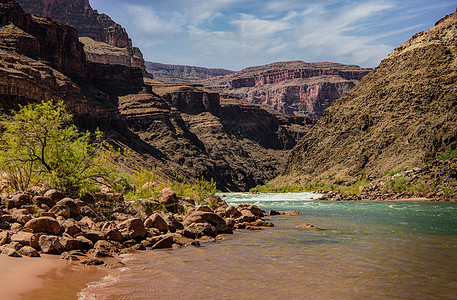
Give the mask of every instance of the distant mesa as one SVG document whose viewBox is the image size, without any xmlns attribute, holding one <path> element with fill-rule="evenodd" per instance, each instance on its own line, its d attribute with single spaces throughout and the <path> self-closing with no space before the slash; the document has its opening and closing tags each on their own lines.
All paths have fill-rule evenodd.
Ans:
<svg viewBox="0 0 457 300">
<path fill-rule="evenodd" d="M 339 98 L 356 85 L 372 69 L 351 65 L 347 65 L 329 62 L 311 63 L 300 61 L 292 61 L 288 62 L 279 62 L 257 67 L 251 67 L 223 76 L 207 78 L 197 81 L 213 91 L 238 97 L 250 103 L 267 105 L 280 112 L 294 116 L 303 116 L 318 119 L 324 111 L 334 100 Z"/>
<path fill-rule="evenodd" d="M 145 61 L 145 65 L 147 72 L 153 75 L 154 79 L 164 83 L 193 83 L 196 81 L 207 78 L 217 76 L 221 76 L 233 73 L 235 72 L 220 68 L 208 68 L 192 66 L 182 65 L 176 65 Z"/>
</svg>

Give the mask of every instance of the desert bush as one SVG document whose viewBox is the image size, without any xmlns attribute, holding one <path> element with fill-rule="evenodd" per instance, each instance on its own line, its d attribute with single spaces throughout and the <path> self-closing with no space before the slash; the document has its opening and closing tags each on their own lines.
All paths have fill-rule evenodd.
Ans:
<svg viewBox="0 0 457 300">
<path fill-rule="evenodd" d="M 89 132 L 80 132 L 74 124 L 70 124 L 72 117 L 66 110 L 62 102 L 55 103 L 49 101 L 40 103 L 31 103 L 25 106 L 20 106 L 19 112 L 13 111 L 11 119 L 1 121 L 4 131 L 0 139 L 0 168 L 7 178 L 10 188 L 16 191 L 25 191 L 33 185 L 39 185 L 60 190 L 71 195 L 75 195 L 93 191 L 96 183 L 108 178 L 110 173 L 114 170 L 113 160 L 117 153 L 106 142 L 103 138 L 102 132 L 98 130 L 93 134 Z"/>
</svg>

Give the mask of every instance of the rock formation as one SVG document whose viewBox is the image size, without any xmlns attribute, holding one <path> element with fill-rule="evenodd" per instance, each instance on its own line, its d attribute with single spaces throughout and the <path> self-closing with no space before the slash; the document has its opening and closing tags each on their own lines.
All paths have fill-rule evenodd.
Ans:
<svg viewBox="0 0 457 300">
<path fill-rule="evenodd" d="M 208 180 L 215 178 L 219 189 L 241 191 L 261 184 L 277 175 L 285 161 L 286 153 L 309 128 L 313 122 L 306 119 L 286 116 L 262 106 L 245 103 L 235 99 L 220 99 L 220 95 L 196 85 L 168 85 L 148 79 L 144 81 L 141 69 L 126 66 L 87 62 L 75 29 L 43 17 L 26 14 L 14 0 L 0 2 L 0 115 L 5 116 L 22 104 L 33 101 L 62 99 L 74 117 L 76 124 L 83 129 L 93 130 L 98 127 L 108 135 L 112 144 L 132 150 L 126 167 L 138 166 L 158 169 L 157 173 L 166 178 L 191 180 L 202 177 Z"/>
<path fill-rule="evenodd" d="M 305 116 L 318 119 L 326 108 L 335 100 L 355 86 L 370 70 L 356 66 L 331 63 L 307 63 L 299 61 L 280 62 L 258 67 L 252 67 L 228 75 L 200 80 L 199 82 L 209 89 L 239 97 L 248 102 L 271 106 L 277 111 L 291 115 Z"/>
<path fill-rule="evenodd" d="M 172 65 L 145 61 L 146 71 L 154 76 L 156 80 L 166 83 L 177 83 L 181 82 L 187 83 L 191 83 L 197 80 L 203 79 L 216 76 L 221 76 L 233 73 L 234 72 L 229 70 L 223 69 L 205 68 L 201 67 L 180 65 Z"/>
<path fill-rule="evenodd" d="M 132 46 L 132 42 L 124 28 L 115 22 L 108 16 L 104 14 L 100 14 L 90 6 L 89 0 L 67 0 L 63 1 L 55 0 L 18 0 L 19 3 L 27 13 L 34 14 L 47 17 L 59 22 L 72 26 L 78 30 L 79 37 L 86 37 L 80 41 L 85 45 L 84 49 L 87 54 L 88 59 L 93 62 L 109 64 L 118 64 L 130 67 L 140 68 L 144 71 L 144 61 L 141 51 L 137 48 Z"/>
<path fill-rule="evenodd" d="M 439 20 L 433 28 L 415 35 L 383 60 L 379 66 L 361 80 L 359 84 L 341 98 L 333 102 L 310 132 L 303 138 L 293 151 L 288 163 L 287 172 L 313 177 L 331 175 L 337 178 L 356 178 L 365 173 L 370 180 L 400 167 L 411 169 L 415 167 L 421 167 L 427 162 L 435 158 L 438 153 L 457 146 L 457 91 L 456 87 L 457 27 L 457 12 Z"/>
</svg>

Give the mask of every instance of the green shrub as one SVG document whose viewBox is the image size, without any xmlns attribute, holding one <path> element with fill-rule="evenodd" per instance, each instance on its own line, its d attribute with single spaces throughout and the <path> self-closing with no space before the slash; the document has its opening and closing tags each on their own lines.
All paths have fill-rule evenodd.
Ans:
<svg viewBox="0 0 457 300">
<path fill-rule="evenodd" d="M 386 175 L 391 176 L 392 176 L 403 171 L 404 170 L 406 169 L 403 167 L 399 167 L 398 169 L 394 170 L 391 171 L 386 173 Z"/>
<path fill-rule="evenodd" d="M 93 136 L 88 132 L 83 133 L 79 132 L 75 125 L 69 123 L 73 118 L 66 110 L 62 102 L 55 104 L 51 101 L 39 103 L 32 103 L 25 106 L 21 106 L 19 112 L 13 112 L 12 119 L 0 121 L 4 128 L 0 141 L 0 169 L 6 174 L 9 185 L 14 191 L 25 191 L 33 185 L 40 185 L 50 188 L 58 189 L 70 195 L 75 195 L 93 191 L 96 183 L 109 178 L 109 174 L 115 170 L 112 161 L 117 154 L 104 140 L 101 132 L 97 130 Z"/>
<path fill-rule="evenodd" d="M 453 149 L 449 148 L 446 152 L 439 154 L 439 160 L 446 160 L 448 159 L 457 157 L 457 149 Z"/>
</svg>

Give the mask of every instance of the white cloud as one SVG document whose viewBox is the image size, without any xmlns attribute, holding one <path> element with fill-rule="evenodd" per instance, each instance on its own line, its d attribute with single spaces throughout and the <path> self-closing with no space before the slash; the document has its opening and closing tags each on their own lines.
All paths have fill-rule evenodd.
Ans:
<svg viewBox="0 0 457 300">
<path fill-rule="evenodd" d="M 213 67 L 223 67 L 234 69 L 284 60 L 327 61 L 356 64 L 374 67 L 390 52 L 402 42 L 407 40 L 411 35 L 429 25 L 426 21 L 430 14 L 425 8 L 435 11 L 451 7 L 455 10 L 455 6 L 451 0 L 443 0 L 442 5 L 428 0 L 388 0 L 366 1 L 344 0 L 158 0 L 151 1 L 141 0 L 90 0 L 105 5 L 109 8 L 108 14 L 125 26 L 135 45 L 141 48 L 147 60 L 181 64 L 190 64 Z"/>
</svg>

